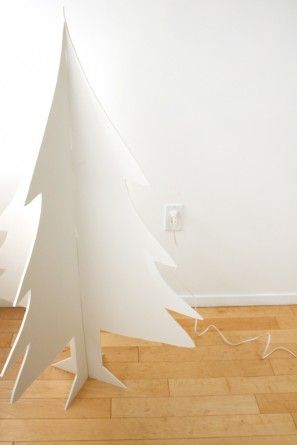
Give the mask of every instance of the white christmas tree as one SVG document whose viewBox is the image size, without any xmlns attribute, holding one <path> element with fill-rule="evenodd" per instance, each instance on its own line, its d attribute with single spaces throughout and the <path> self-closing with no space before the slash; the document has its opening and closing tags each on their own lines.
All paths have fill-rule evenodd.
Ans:
<svg viewBox="0 0 297 445">
<path fill-rule="evenodd" d="M 20 354 L 24 356 L 12 395 L 12 401 L 17 400 L 25 390 L 54 359 L 57 353 L 70 341 L 71 347 L 71 357 L 54 365 L 75 374 L 66 406 L 70 403 L 88 377 L 99 379 L 111 383 L 122 385 L 102 364 L 99 331 L 104 330 L 134 337 L 188 347 L 194 346 L 193 341 L 168 313 L 167 309 L 200 319 L 199 315 L 175 294 L 162 279 L 156 267 L 156 262 L 173 265 L 172 260 L 148 231 L 138 216 L 129 198 L 127 179 L 146 184 L 143 176 L 116 129 L 106 114 L 87 81 L 76 54 L 65 23 L 64 26 L 61 58 L 56 88 L 41 148 L 26 201 L 27 205 L 41 205 L 41 214 L 35 244 L 16 299 L 15 306 L 27 295 L 27 310 L 20 330 L 2 371 L 2 375 Z"/>
<path fill-rule="evenodd" d="M 0 217 L 0 228 L 2 235 L 0 238 L 0 272 L 0 302 L 0 307 L 7 306 L 12 306 L 15 299 L 18 293 L 18 289 L 25 269 L 27 259 L 32 247 L 37 232 L 40 209 L 38 201 L 29 206 L 24 206 L 26 195 L 27 174 L 24 178 L 17 190 L 16 194 L 11 202 L 3 212 Z M 25 299 L 22 303 L 25 304 Z"/>
</svg>

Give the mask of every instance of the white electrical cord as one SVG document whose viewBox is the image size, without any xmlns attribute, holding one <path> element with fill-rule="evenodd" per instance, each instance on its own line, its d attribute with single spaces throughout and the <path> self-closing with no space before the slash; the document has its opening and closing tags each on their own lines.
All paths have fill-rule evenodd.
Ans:
<svg viewBox="0 0 297 445">
<path fill-rule="evenodd" d="M 243 344 L 255 341 L 261 338 L 265 338 L 264 348 L 260 358 L 264 359 L 268 357 L 272 354 L 277 351 L 284 351 L 288 353 L 297 359 L 297 354 L 287 348 L 280 346 L 275 348 L 270 351 L 269 350 L 271 344 L 272 336 L 270 332 L 263 333 L 257 336 L 251 337 L 238 342 L 232 342 L 224 336 L 224 334 L 220 331 L 218 327 L 213 324 L 208 325 L 202 332 L 198 332 L 198 319 L 195 319 L 194 329 L 194 333 L 199 337 L 201 337 L 207 333 L 211 329 L 215 330 L 219 335 L 223 341 L 227 345 L 235 347 Z M 188 294 L 194 297 L 194 295 L 191 290 L 187 287 L 179 280 L 180 284 L 184 287 Z M 194 310 L 199 310 L 199 308 L 195 306 Z"/>
<path fill-rule="evenodd" d="M 176 232 L 177 231 L 173 230 L 172 229 L 173 239 L 175 246 L 177 246 L 177 243 Z"/>
<path fill-rule="evenodd" d="M 264 359 L 268 357 L 276 351 L 286 351 L 297 359 L 297 354 L 287 348 L 283 347 L 277 347 L 268 352 L 271 342 L 272 335 L 269 332 L 261 334 L 258 336 L 248 338 L 239 342 L 232 342 L 226 338 L 222 332 L 214 325 L 212 324 L 206 327 L 202 332 L 198 332 L 197 325 L 198 325 L 198 321 L 196 318 L 195 323 L 194 331 L 197 336 L 200 337 L 207 333 L 211 329 L 215 330 L 219 335 L 225 343 L 231 346 L 237 346 L 260 339 L 261 337 L 265 338 L 265 342 L 263 351 L 260 358 Z"/>
</svg>

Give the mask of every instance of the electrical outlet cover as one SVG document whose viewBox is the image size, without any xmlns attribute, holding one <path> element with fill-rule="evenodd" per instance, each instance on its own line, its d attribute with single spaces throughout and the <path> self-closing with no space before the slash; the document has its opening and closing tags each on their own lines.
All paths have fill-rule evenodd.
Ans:
<svg viewBox="0 0 297 445">
<path fill-rule="evenodd" d="M 168 204 L 165 206 L 164 219 L 164 227 L 166 231 L 181 231 L 183 227 L 182 226 L 182 215 L 184 206 L 181 204 Z M 171 224 L 171 220 L 170 213 L 175 210 L 177 213 L 177 222 L 175 227 L 174 228 Z"/>
</svg>

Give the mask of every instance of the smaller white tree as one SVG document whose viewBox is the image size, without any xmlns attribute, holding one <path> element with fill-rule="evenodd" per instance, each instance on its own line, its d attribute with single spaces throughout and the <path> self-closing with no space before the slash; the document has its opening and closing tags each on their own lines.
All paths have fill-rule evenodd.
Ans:
<svg viewBox="0 0 297 445">
<path fill-rule="evenodd" d="M 0 239 L 0 298 L 0 306 L 11 306 L 16 298 L 18 293 L 18 289 L 24 273 L 28 257 L 32 249 L 38 226 L 40 207 L 37 202 L 33 203 L 29 206 L 24 207 L 26 196 L 26 180 L 24 180 L 18 188 L 16 193 L 13 199 L 0 216 L 0 229 L 2 232 Z"/>
</svg>

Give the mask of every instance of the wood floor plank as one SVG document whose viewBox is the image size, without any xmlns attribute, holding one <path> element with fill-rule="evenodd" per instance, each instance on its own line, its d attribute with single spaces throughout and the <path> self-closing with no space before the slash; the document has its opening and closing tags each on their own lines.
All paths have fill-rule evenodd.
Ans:
<svg viewBox="0 0 297 445">
<path fill-rule="evenodd" d="M 22 397 L 22 399 L 26 398 L 35 399 L 35 398 L 40 399 L 63 398 L 66 399 L 69 393 L 71 386 L 72 381 L 68 380 L 36 380 L 25 392 Z M 5 380 L 1 379 L 0 382 L 0 399 L 8 401 L 10 398 L 11 394 L 15 381 L 13 380 Z"/>
<path fill-rule="evenodd" d="M 273 371 L 270 364 L 269 360 L 260 360 L 233 361 L 213 361 L 207 360 L 202 363 L 198 362 L 169 363 L 163 362 L 157 362 L 152 365 L 149 363 L 107 363 L 106 365 L 110 371 L 120 378 L 136 379 L 167 378 L 175 379 L 176 378 L 220 377 L 233 376 L 250 376 L 273 375 Z"/>
<path fill-rule="evenodd" d="M 74 376 L 73 374 L 56 368 L 52 366 L 49 366 L 49 367 L 45 369 L 43 373 L 37 378 L 40 380 L 73 380 Z M 15 380 L 18 374 L 20 366 L 20 360 L 19 362 L 11 366 L 7 371 L 3 378 L 5 380 Z"/>
<path fill-rule="evenodd" d="M 276 305 L 266 306 L 260 305 L 262 306 L 247 306 L 217 307 L 213 307 L 199 308 L 198 312 L 205 318 L 226 318 L 249 317 L 260 317 L 291 316 L 295 313 L 297 316 L 297 311 L 295 305 L 278 306 Z"/>
<path fill-rule="evenodd" d="M 291 343 L 296 345 L 297 341 L 297 329 L 265 329 L 263 330 L 246 330 L 242 331 L 238 330 L 229 331 L 225 330 L 223 332 L 224 336 L 231 342 L 236 343 L 257 336 L 261 336 L 263 337 L 256 341 L 264 345 L 265 340 L 264 335 L 267 335 L 268 331 L 271 335 L 271 346 L 278 346 L 282 345 L 286 343 Z M 223 341 L 217 332 L 210 330 L 204 335 L 200 337 L 194 335 L 195 342 L 197 346 L 214 345 L 224 345 Z M 145 346 L 156 346 L 154 345 L 142 345 Z"/>
<path fill-rule="evenodd" d="M 78 394 L 77 398 L 87 399 L 113 397 L 156 397 L 169 396 L 169 391 L 167 379 L 137 380 L 122 380 L 127 388 L 122 388 L 92 379 L 88 379 Z M 45 399 L 60 398 L 67 399 L 72 382 L 68 380 L 36 380 L 23 394 L 22 399 L 26 398 L 31 399 Z M 0 380 L 0 399 L 9 400 L 14 383 L 14 380 Z"/>
<path fill-rule="evenodd" d="M 10 347 L 1 347 L 0 350 L 0 361 L 2 362 L 8 355 L 10 351 Z M 9 335 L 11 335 L 10 333 Z"/>
<path fill-rule="evenodd" d="M 271 358 L 270 361 L 275 375 L 296 375 L 297 373 L 297 362 L 296 358 L 291 357 L 293 358 Z"/>
<path fill-rule="evenodd" d="M 184 417 L 120 419 L 63 419 L 55 420 L 51 419 L 35 420 L 10 419 L 0 420 L 0 441 L 28 441 L 49 440 L 53 442 L 59 440 L 101 440 L 140 439 L 197 438 L 201 437 L 242 436 L 292 435 L 297 433 L 295 424 L 291 415 L 287 414 L 253 414 L 249 415 Z"/>
<path fill-rule="evenodd" d="M 76 418 L 80 419 L 99 418 L 110 418 L 111 410 L 111 400 L 107 398 L 95 399 L 80 399 L 78 398 L 72 403 L 71 408 L 65 411 L 65 399 L 34 399 L 34 400 L 23 398 L 12 405 L 8 401 L 0 400 L 0 419 L 16 418 L 23 419 L 43 419 Z"/>
<path fill-rule="evenodd" d="M 256 399 L 261 413 L 284 413 L 297 412 L 297 386 L 296 388 L 296 392 L 287 393 L 269 394 L 257 394 Z"/>
<path fill-rule="evenodd" d="M 123 418 L 130 417 L 178 417 L 206 415 L 241 414 L 256 414 L 260 412 L 254 395 L 221 395 L 209 396 L 171 398 L 173 397 L 161 398 L 132 398 L 112 399 L 112 405 L 111 416 Z"/>
<path fill-rule="evenodd" d="M 296 329 L 297 327 L 297 315 L 293 314 L 295 315 L 289 316 L 277 316 L 277 321 L 280 328 L 281 329 Z"/>
<path fill-rule="evenodd" d="M 13 334 L 12 333 L 4 332 L 0 332 L 0 348 L 9 348 L 11 347 L 11 343 L 13 338 Z"/>
<path fill-rule="evenodd" d="M 196 348 L 180 348 L 172 346 L 154 347 L 143 346 L 139 347 L 139 362 L 190 362 L 212 360 L 246 360 L 259 359 L 263 353 L 264 347 L 263 342 L 255 341 L 234 347 L 224 344 L 222 341 L 220 345 L 200 345 Z M 288 358 L 289 354 L 285 351 L 276 351 L 273 355 L 274 358 Z M 297 344 L 286 343 L 281 345 L 297 353 Z"/>
<path fill-rule="evenodd" d="M 290 306 L 290 307 L 294 314 L 295 315 L 297 316 L 297 305 L 294 305 Z"/>
<path fill-rule="evenodd" d="M 201 338 L 194 334 L 194 319 L 173 313 L 179 323 L 183 325 L 198 347 L 193 349 L 177 348 L 162 344 L 100 332 L 106 366 L 128 386 L 126 390 L 91 379 L 85 383 L 73 405 L 66 413 L 63 409 L 74 375 L 49 366 L 17 403 L 10 406 L 9 399 L 21 358 L 0 382 L 0 445 L 16 444 L 21 445 L 137 445 L 297 445 L 297 361 L 280 351 L 266 360 L 259 359 L 264 343 L 264 338 L 237 348 L 225 345 L 217 333 L 211 331 Z M 272 345 L 293 348 L 297 347 L 297 305 L 291 306 L 272 306 L 213 308 L 204 308 L 200 311 L 206 318 L 199 326 L 199 330 L 214 322 L 231 341 L 237 342 L 269 331 L 272 335 Z M 14 309 L 0 310 L 0 354 L 2 358 L 7 354 L 21 322 L 23 308 L 11 314 Z M 55 361 L 69 356 L 69 348 L 65 346 Z M 115 417 L 110 418 L 111 408 Z"/>
<path fill-rule="evenodd" d="M 2 322 L 2 320 L 22 320 L 24 316 L 25 312 L 25 308 L 17 307 L 18 308 L 8 307 L 0 307 L 0 325 Z"/>
<path fill-rule="evenodd" d="M 291 414 L 297 428 L 297 412 Z"/>
<path fill-rule="evenodd" d="M 85 384 L 77 397 L 84 398 L 109 397 L 118 397 L 122 398 L 129 397 L 156 397 L 169 396 L 169 389 L 167 379 L 135 379 L 131 380 L 127 379 L 122 379 L 122 382 L 126 385 L 126 389 L 117 387 L 116 386 L 97 381 L 93 379 L 89 379 Z"/>
<path fill-rule="evenodd" d="M 13 333 L 11 338 L 11 342 L 9 346 L 12 347 L 17 336 L 17 333 Z"/>
<path fill-rule="evenodd" d="M 151 342 L 144 340 L 135 338 L 123 336 L 106 332 L 102 331 L 104 332 L 101 332 L 101 343 L 102 347 L 109 347 L 130 346 L 162 346 L 162 343 L 152 342 Z M 296 336 L 295 339 L 297 338 Z"/>
<path fill-rule="evenodd" d="M 2 319 L 0 322 L 0 330 L 2 333 L 5 332 L 14 333 L 18 331 L 21 324 L 21 320 L 17 319 L 11 319 L 13 320 L 7 319 Z"/>
<path fill-rule="evenodd" d="M 248 394 L 271 393 L 284 393 L 291 392 L 295 393 L 297 390 L 297 375 L 280 375 L 278 376 L 252 377 L 228 377 L 226 378 L 229 389 L 232 394 Z"/>
<path fill-rule="evenodd" d="M 243 331 L 246 330 L 260 330 L 275 329 L 279 329 L 280 327 L 278 323 L 279 318 L 275 317 L 236 317 L 232 318 L 207 318 L 198 322 L 198 330 L 201 331 L 208 326 L 212 324 L 216 325 L 219 329 L 231 331 L 234 330 L 238 331 L 239 330 Z M 187 328 L 194 328 L 194 320 L 190 318 L 188 319 L 182 319 L 178 321 L 181 325 Z M 284 319 L 290 317 L 283 317 Z M 286 329 L 288 327 L 282 326 Z M 295 328 L 297 327 L 296 323 Z"/>
<path fill-rule="evenodd" d="M 134 346 L 117 346 L 113 347 L 106 347 L 102 348 L 103 358 L 104 362 L 138 362 L 138 347 Z"/>
<path fill-rule="evenodd" d="M 145 440 L 127 440 L 123 441 L 119 440 L 95 441 L 66 441 L 50 442 L 39 441 L 35 442 L 15 442 L 15 445 L 297 445 L 297 437 L 294 435 L 283 435 L 281 436 L 267 436 L 255 437 L 257 436 L 249 437 L 224 437 L 214 438 L 184 439 L 167 439 Z M 2 442 L 1 445 L 6 444 Z"/>
<path fill-rule="evenodd" d="M 210 378 L 188 379 L 169 379 L 169 385 L 170 395 L 174 397 L 187 396 L 213 395 L 218 395 L 229 394 L 230 390 L 226 378 L 222 378 Z"/>
<path fill-rule="evenodd" d="M 288 329 L 268 330 L 271 335 L 271 345 L 273 346 L 277 346 L 287 344 L 289 343 L 297 345 L 297 326 L 296 329 Z M 244 333 L 241 333 L 241 339 L 242 339 L 255 336 L 255 331 L 247 331 L 248 336 Z M 263 331 L 263 334 L 268 332 L 267 331 Z M 239 337 L 234 336 L 235 340 Z M 259 335 L 259 332 L 256 332 L 256 335 Z M 261 341 L 260 339 L 257 341 Z M 235 331 L 234 334 L 235 336 Z"/>
</svg>

